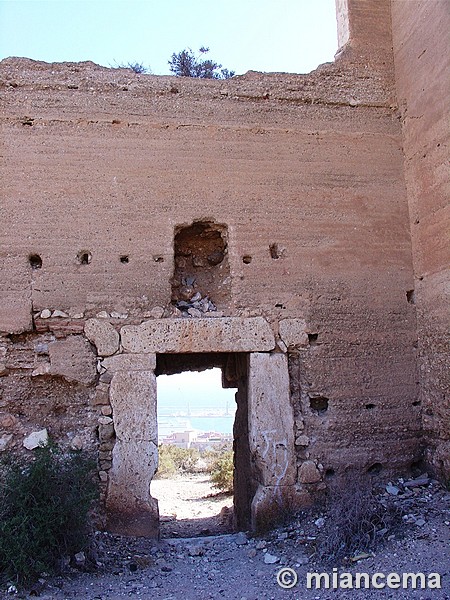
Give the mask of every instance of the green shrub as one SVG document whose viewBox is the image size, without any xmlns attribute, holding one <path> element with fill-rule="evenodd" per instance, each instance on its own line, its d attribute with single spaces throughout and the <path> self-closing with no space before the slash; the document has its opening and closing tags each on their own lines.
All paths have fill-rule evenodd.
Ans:
<svg viewBox="0 0 450 600">
<path fill-rule="evenodd" d="M 176 475 L 177 471 L 177 467 L 170 451 L 169 446 L 161 444 L 159 445 L 158 460 L 158 468 L 157 472 L 154 477 L 155 479 L 164 478 L 170 478 Z"/>
<path fill-rule="evenodd" d="M 200 458 L 200 454 L 197 448 L 190 448 L 186 449 L 173 446 L 172 445 L 173 457 L 178 470 L 190 473 L 196 472 L 196 464 Z"/>
<path fill-rule="evenodd" d="M 235 72 L 226 68 L 222 68 L 222 65 L 210 59 L 203 59 L 202 57 L 209 52 L 209 47 L 200 47 L 198 56 L 195 55 L 191 48 L 187 48 L 177 53 L 173 53 L 168 63 L 170 66 L 170 71 L 177 76 L 211 79 L 228 79 L 234 76 Z"/>
<path fill-rule="evenodd" d="M 157 478 L 169 478 L 173 476 L 178 472 L 192 473 L 196 472 L 196 465 L 200 458 L 200 452 L 195 448 L 181 448 L 177 446 L 169 444 L 159 444 L 159 462 L 157 474 Z"/>
<path fill-rule="evenodd" d="M 0 463 L 0 579 L 21 584 L 29 584 L 43 572 L 56 573 L 62 558 L 71 556 L 87 548 L 89 528 L 89 511 L 97 494 L 97 485 L 94 471 L 95 463 L 79 451 L 63 454 L 55 444 L 36 449 L 32 461 L 14 457 Z"/>
<path fill-rule="evenodd" d="M 225 451 L 216 458 L 213 463 L 211 473 L 211 479 L 213 486 L 224 492 L 233 492 L 233 478 L 234 474 L 233 451 Z"/>
<path fill-rule="evenodd" d="M 233 451 L 232 447 L 232 443 L 225 442 L 219 446 L 213 447 L 202 451 L 201 457 L 206 464 L 204 471 L 209 473 L 213 470 L 214 466 L 218 459 L 222 457 L 223 455 Z"/>
</svg>

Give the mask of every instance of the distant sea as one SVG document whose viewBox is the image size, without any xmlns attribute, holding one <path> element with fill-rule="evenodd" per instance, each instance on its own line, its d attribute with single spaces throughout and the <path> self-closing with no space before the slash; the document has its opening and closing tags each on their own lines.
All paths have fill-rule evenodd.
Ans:
<svg viewBox="0 0 450 600">
<path fill-rule="evenodd" d="M 189 430 L 196 430 L 204 432 L 215 432 L 225 434 L 231 434 L 233 431 L 234 415 L 227 416 L 183 417 L 174 417 L 168 416 L 159 418 L 158 427 L 158 434 L 161 439 L 174 432 L 181 432 Z"/>
<path fill-rule="evenodd" d="M 206 417 L 193 417 L 189 418 L 192 429 L 204 431 L 209 432 L 216 432 L 226 434 L 231 434 L 233 430 L 234 416 L 228 415 L 230 416 Z"/>
</svg>

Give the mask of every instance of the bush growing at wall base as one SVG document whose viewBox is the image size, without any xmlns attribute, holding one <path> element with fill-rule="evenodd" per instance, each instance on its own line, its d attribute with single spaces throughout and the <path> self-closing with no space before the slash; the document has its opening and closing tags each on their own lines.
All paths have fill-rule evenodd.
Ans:
<svg viewBox="0 0 450 600">
<path fill-rule="evenodd" d="M 62 558 L 71 556 L 87 548 L 89 537 L 89 511 L 98 493 L 94 471 L 95 463 L 80 452 L 62 453 L 55 444 L 35 450 L 35 457 L 30 461 L 16 457 L 0 463 L 0 580 L 27 585 L 37 579 L 42 572 L 57 573 Z"/>
<path fill-rule="evenodd" d="M 373 484 L 369 478 L 351 471 L 329 488 L 328 495 L 327 518 L 317 540 L 317 547 L 318 555 L 321 559 L 334 565 L 355 554 L 370 552 L 380 542 L 398 529 L 402 523 L 402 509 L 389 498 L 384 499 L 376 494 Z"/>
</svg>

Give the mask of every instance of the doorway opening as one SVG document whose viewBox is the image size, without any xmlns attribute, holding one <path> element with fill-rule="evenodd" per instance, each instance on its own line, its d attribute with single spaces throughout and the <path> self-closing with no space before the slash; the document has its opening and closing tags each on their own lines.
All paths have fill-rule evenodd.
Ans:
<svg viewBox="0 0 450 600">
<path fill-rule="evenodd" d="M 159 467 L 151 486 L 151 494 L 159 503 L 161 537 L 189 537 L 220 534 L 248 528 L 252 493 L 249 476 L 250 458 L 248 442 L 247 373 L 247 356 L 243 354 L 168 354 L 156 356 Z"/>
</svg>

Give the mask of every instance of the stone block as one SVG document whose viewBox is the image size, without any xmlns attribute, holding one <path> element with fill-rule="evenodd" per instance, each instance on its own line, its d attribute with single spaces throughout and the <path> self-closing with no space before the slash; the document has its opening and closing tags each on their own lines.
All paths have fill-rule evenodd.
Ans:
<svg viewBox="0 0 450 600">
<path fill-rule="evenodd" d="M 106 502 L 108 530 L 123 535 L 129 535 L 151 537 L 159 537 L 159 514 L 157 501 L 150 495 L 150 484 L 157 467 L 158 456 L 157 445 L 152 442 L 142 441 L 124 442 L 117 440 L 113 450 L 113 462 L 108 474 L 109 478 Z"/>
<path fill-rule="evenodd" d="M 27 450 L 32 450 L 41 446 L 46 446 L 49 440 L 48 433 L 46 428 L 42 429 L 43 430 L 33 432 L 26 437 L 23 441 L 23 445 Z"/>
<path fill-rule="evenodd" d="M 121 354 L 106 358 L 102 362 L 102 366 L 109 371 L 113 372 L 120 371 L 150 371 L 156 369 L 156 354 Z"/>
<path fill-rule="evenodd" d="M 92 405 L 97 406 L 108 405 L 109 403 L 109 393 L 108 389 L 103 389 L 102 387 L 98 386 L 96 387 L 95 393 L 92 399 Z"/>
<path fill-rule="evenodd" d="M 122 441 L 142 441 L 157 443 L 156 381 L 153 371 L 119 371 L 114 374 L 110 387 L 110 401 L 113 411 L 113 416 L 116 438 Z"/>
<path fill-rule="evenodd" d="M 107 501 L 108 529 L 113 532 L 130 535 L 141 535 L 149 537 L 159 537 L 159 519 L 157 501 L 150 496 L 150 483 L 158 465 L 156 395 L 156 378 L 153 371 L 120 371 L 115 372 L 110 387 L 110 400 L 113 411 L 113 419 L 116 436 L 116 441 L 112 453 L 112 464 L 109 474 Z M 100 420 L 108 417 L 100 417 Z"/>
<path fill-rule="evenodd" d="M 23 291 L 15 296 L 10 295 L 0 301 L 0 333 L 11 334 L 20 334 L 28 331 L 32 331 L 33 327 L 31 298 L 20 298 L 24 295 Z"/>
<path fill-rule="evenodd" d="M 4 452 L 8 447 L 10 443 L 13 438 L 13 434 L 4 434 L 0 436 L 0 452 Z"/>
<path fill-rule="evenodd" d="M 75 451 L 78 451 L 83 449 L 84 445 L 82 438 L 77 435 L 71 439 L 70 448 Z"/>
<path fill-rule="evenodd" d="M 0 377 L 3 376 L 7 375 L 9 371 L 6 365 L 7 350 L 7 346 L 6 343 L 2 343 L 2 341 L 0 341 Z"/>
<path fill-rule="evenodd" d="M 122 327 L 121 332 L 122 346 L 126 351 L 134 353 L 181 353 L 204 352 L 255 352 L 272 350 L 275 346 L 274 335 L 267 321 L 261 317 L 248 318 L 226 317 L 213 319 L 163 319 L 147 321 L 138 326 L 129 325 Z"/>
<path fill-rule="evenodd" d="M 101 356 L 110 356 L 117 352 L 119 348 L 120 337 L 115 328 L 106 320 L 95 319 L 94 318 L 86 320 L 84 330 L 85 336 L 96 346 L 98 354 Z"/>
<path fill-rule="evenodd" d="M 113 438 L 115 433 L 113 421 L 109 416 L 103 416 L 99 418 L 98 432 L 99 438 L 100 443 L 105 442 Z"/>
<path fill-rule="evenodd" d="M 0 417 L 0 427 L 4 429 L 8 429 L 12 428 L 16 426 L 18 422 L 18 419 L 12 414 L 8 413 L 1 416 Z"/>
<path fill-rule="evenodd" d="M 110 383 L 112 379 L 113 373 L 109 371 L 105 371 L 107 372 L 103 372 L 100 374 L 99 381 L 101 383 L 105 383 L 109 384 Z"/>
<path fill-rule="evenodd" d="M 267 486 L 294 485 L 296 477 L 295 466 L 294 429 L 294 419 L 290 396 L 289 378 L 287 358 L 285 354 L 251 353 L 249 364 L 249 387 L 248 391 L 249 415 L 249 439 L 250 449 L 256 469 L 259 474 L 259 483 Z"/>
<path fill-rule="evenodd" d="M 309 459 L 301 464 L 298 470 L 298 479 L 300 483 L 308 484 L 312 483 L 316 483 L 321 481 L 321 474 L 314 462 Z"/>
<path fill-rule="evenodd" d="M 151 318 L 158 319 L 162 318 L 162 317 L 164 313 L 164 308 L 160 306 L 156 306 L 149 311 L 144 312 L 144 317 L 147 318 Z"/>
<path fill-rule="evenodd" d="M 32 371 L 31 376 L 33 377 L 40 376 L 44 376 L 50 374 L 51 368 L 51 367 L 50 363 L 46 362 L 42 362 L 37 364 L 36 368 Z"/>
<path fill-rule="evenodd" d="M 296 446 L 305 447 L 309 445 L 310 444 L 310 440 L 308 436 L 304 435 L 299 435 L 295 440 L 295 444 Z"/>
<path fill-rule="evenodd" d="M 279 322 L 279 334 L 281 339 L 289 350 L 293 350 L 308 346 L 308 335 L 306 329 L 306 323 L 303 319 L 295 318 L 287 318 L 289 319 L 284 319 Z"/>
<path fill-rule="evenodd" d="M 80 383 L 86 385 L 92 384 L 96 379 L 97 374 L 96 367 L 96 359 L 88 341 L 81 336 L 71 336 L 66 339 L 59 341 L 53 342 L 49 344 L 50 370 L 51 375 L 64 377 L 67 381 Z"/>
<path fill-rule="evenodd" d="M 100 451 L 107 451 L 111 452 L 115 444 L 115 439 L 111 439 L 104 441 L 100 441 L 99 448 Z"/>
<path fill-rule="evenodd" d="M 128 441 L 124 442 L 119 439 L 117 439 L 112 451 L 113 463 L 112 471 L 110 474 L 111 480 L 117 483 L 126 496 L 127 490 L 137 498 L 144 500 L 150 498 L 150 483 L 157 469 L 158 461 L 158 449 L 156 443 L 145 441 Z"/>
</svg>

